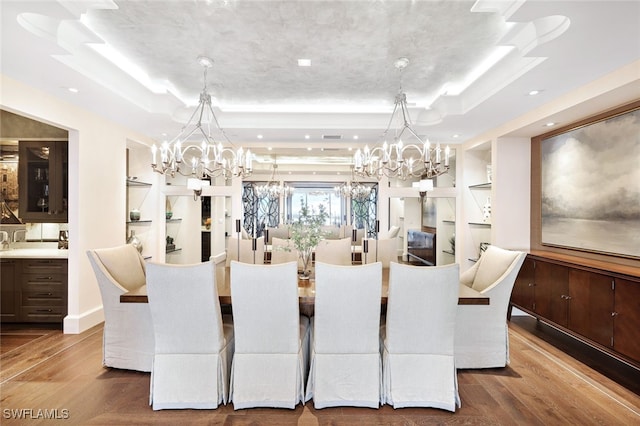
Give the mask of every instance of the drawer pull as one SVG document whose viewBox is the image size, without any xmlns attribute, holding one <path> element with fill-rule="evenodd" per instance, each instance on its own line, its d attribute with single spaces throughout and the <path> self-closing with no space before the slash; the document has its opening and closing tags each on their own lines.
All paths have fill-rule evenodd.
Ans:
<svg viewBox="0 0 640 426">
<path fill-rule="evenodd" d="M 37 296 L 51 296 L 54 294 L 50 292 L 47 293 L 38 293 Z"/>
<path fill-rule="evenodd" d="M 39 281 L 43 281 L 47 280 L 48 281 L 53 280 L 53 277 L 49 276 L 45 277 L 38 277 L 35 279 Z"/>
<path fill-rule="evenodd" d="M 53 312 L 52 309 L 37 309 L 36 312 L 45 312 L 49 313 Z"/>
</svg>

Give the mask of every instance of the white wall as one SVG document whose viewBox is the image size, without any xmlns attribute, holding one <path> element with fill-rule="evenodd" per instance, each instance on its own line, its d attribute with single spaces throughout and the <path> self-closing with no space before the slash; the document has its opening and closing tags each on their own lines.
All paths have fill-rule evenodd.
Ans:
<svg viewBox="0 0 640 426">
<path fill-rule="evenodd" d="M 89 249 L 119 245 L 125 243 L 125 160 L 127 139 L 150 142 L 143 136 L 0 74 L 0 108 L 65 129 L 69 131 L 69 233 L 68 314 L 64 321 L 64 333 L 80 333 L 103 320 L 102 303 L 98 287 L 86 254 Z"/>
</svg>

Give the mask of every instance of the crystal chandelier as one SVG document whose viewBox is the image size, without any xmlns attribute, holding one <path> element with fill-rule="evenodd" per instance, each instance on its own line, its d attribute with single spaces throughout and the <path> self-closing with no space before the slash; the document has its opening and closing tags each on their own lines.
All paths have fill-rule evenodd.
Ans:
<svg viewBox="0 0 640 426">
<path fill-rule="evenodd" d="M 372 188 L 357 181 L 354 176 L 354 165 L 351 168 L 351 179 L 349 182 L 345 182 L 338 186 L 334 187 L 335 195 L 341 196 L 355 200 L 360 202 L 364 201 L 368 199 L 371 193 Z"/>
<path fill-rule="evenodd" d="M 362 150 L 358 149 L 354 155 L 355 173 L 360 176 L 373 177 L 379 179 L 384 176 L 405 179 L 412 177 L 419 177 L 432 178 L 446 173 L 449 169 L 449 160 L 450 150 L 448 146 L 443 150 L 438 142 L 434 148 L 427 138 L 424 142 L 412 128 L 405 94 L 402 90 L 402 83 L 396 96 L 394 108 L 388 126 L 383 134 L 384 144 L 371 149 L 367 146 Z M 410 61 L 406 58 L 399 58 L 394 65 L 401 73 Z M 389 143 L 386 139 L 390 134 L 394 121 L 402 123 L 399 129 L 394 129 L 393 142 Z M 403 135 L 406 141 L 416 141 L 412 143 L 402 142 Z"/>
<path fill-rule="evenodd" d="M 178 135 L 171 140 L 162 144 L 160 148 L 152 145 L 152 167 L 154 171 L 172 176 L 179 174 L 196 178 L 215 177 L 223 176 L 227 179 L 233 177 L 246 177 L 252 175 L 252 155 L 250 150 L 244 151 L 242 147 L 236 150 L 223 146 L 221 142 L 216 142 L 212 135 L 212 130 L 219 132 L 228 144 L 233 145 L 220 125 L 213 111 L 210 95 L 207 90 L 207 70 L 213 66 L 213 60 L 207 57 L 199 56 L 198 63 L 204 68 L 204 86 L 199 99 L 199 104 Z M 161 164 L 157 163 L 159 153 Z"/>
<path fill-rule="evenodd" d="M 293 188 L 286 185 L 282 185 L 280 180 L 276 178 L 278 165 L 275 162 L 272 166 L 272 174 L 270 180 L 266 183 L 255 187 L 255 192 L 258 198 L 267 198 L 271 200 L 275 200 L 280 198 L 282 196 L 286 197 L 293 194 Z"/>
</svg>

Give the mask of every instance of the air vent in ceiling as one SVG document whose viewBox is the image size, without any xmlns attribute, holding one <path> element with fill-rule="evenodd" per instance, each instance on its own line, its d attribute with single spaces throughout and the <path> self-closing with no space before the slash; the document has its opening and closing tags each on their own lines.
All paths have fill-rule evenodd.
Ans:
<svg viewBox="0 0 640 426">
<path fill-rule="evenodd" d="M 322 138 L 324 140 L 338 140 L 342 139 L 342 135 L 323 135 Z"/>
</svg>

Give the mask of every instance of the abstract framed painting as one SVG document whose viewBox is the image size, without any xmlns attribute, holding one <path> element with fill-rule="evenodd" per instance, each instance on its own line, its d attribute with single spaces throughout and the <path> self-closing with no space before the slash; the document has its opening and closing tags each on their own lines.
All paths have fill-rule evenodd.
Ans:
<svg viewBox="0 0 640 426">
<path fill-rule="evenodd" d="M 541 140 L 541 245 L 555 246 L 640 259 L 640 108 L 636 108 Z"/>
</svg>

